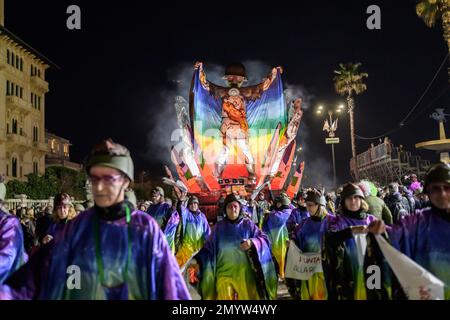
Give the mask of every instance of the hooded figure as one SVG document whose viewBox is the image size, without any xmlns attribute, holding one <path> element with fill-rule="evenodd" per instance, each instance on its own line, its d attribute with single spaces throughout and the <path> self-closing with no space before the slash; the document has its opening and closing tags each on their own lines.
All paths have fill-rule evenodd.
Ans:
<svg viewBox="0 0 450 320">
<path fill-rule="evenodd" d="M 310 216 L 306 208 L 303 203 L 306 196 L 303 192 L 299 192 L 297 196 L 297 208 L 293 209 L 290 216 L 287 221 L 286 224 L 290 236 L 294 232 L 295 228 L 299 225 L 302 220 Z"/>
<path fill-rule="evenodd" d="M 135 210 L 125 197 L 125 192 L 133 178 L 133 162 L 127 149 L 109 139 L 95 146 L 87 162 L 86 169 L 90 179 L 95 206 L 82 213 L 65 225 L 63 229 L 56 233 L 54 239 L 48 244 L 40 247 L 27 264 L 19 270 L 8 280 L 7 285 L 0 286 L 0 299 L 101 300 L 154 299 L 190 299 L 189 294 L 178 265 L 163 234 L 154 219 L 144 212 Z M 79 281 L 69 281 L 67 270 L 71 270 L 79 275 Z M 70 268 L 77 265 L 76 269 Z"/>
<path fill-rule="evenodd" d="M 235 195 L 229 194 L 225 200 L 226 217 L 215 225 L 210 236 L 202 249 L 196 256 L 192 263 L 190 273 L 198 276 L 192 276 L 190 282 L 198 284 L 199 293 L 204 300 L 272 300 L 277 298 L 277 281 L 275 268 L 271 256 L 269 239 L 251 220 L 242 218 L 241 205 Z"/>
<path fill-rule="evenodd" d="M 321 227 L 322 223 L 327 216 L 331 216 L 326 209 L 326 202 L 324 196 L 317 190 L 308 191 L 305 201 L 309 214 L 310 215 L 298 224 L 293 233 L 291 239 L 302 253 L 321 253 Z M 299 300 L 327 300 L 327 294 L 326 285 L 323 272 L 319 272 L 311 275 L 308 280 L 298 280 L 290 279 L 286 282 L 290 292 L 294 299 Z"/>
<path fill-rule="evenodd" d="M 183 201 L 178 201 L 177 209 L 181 218 L 179 236 L 179 246 L 176 251 L 176 259 L 181 269 L 189 259 L 202 248 L 204 243 L 210 234 L 210 228 L 206 217 L 203 212 L 200 211 L 199 206 L 199 200 L 195 195 L 189 198 L 187 206 L 183 205 Z"/>
<path fill-rule="evenodd" d="M 286 223 L 291 214 L 292 210 L 290 206 L 290 200 L 284 193 L 275 200 L 275 208 L 267 217 L 263 224 L 262 230 L 267 234 L 271 242 L 272 253 L 279 277 L 284 280 L 285 259 L 287 248 L 287 241 L 289 237 Z"/>
<path fill-rule="evenodd" d="M 178 212 L 172 208 L 170 204 L 164 201 L 164 190 L 160 187 L 156 187 L 152 192 L 152 198 L 153 204 L 148 207 L 147 213 L 154 218 L 164 233 L 171 249 L 173 253 L 175 253 L 176 235 L 177 228 L 180 221 L 180 218 Z"/>
<path fill-rule="evenodd" d="M 5 212 L 1 208 L 1 204 L 4 200 L 6 195 L 6 188 L 3 183 L 1 175 L 0 177 L 0 285 L 13 273 L 22 265 L 26 262 L 28 258 L 25 252 L 22 228 L 20 222 L 16 217 Z"/>
</svg>

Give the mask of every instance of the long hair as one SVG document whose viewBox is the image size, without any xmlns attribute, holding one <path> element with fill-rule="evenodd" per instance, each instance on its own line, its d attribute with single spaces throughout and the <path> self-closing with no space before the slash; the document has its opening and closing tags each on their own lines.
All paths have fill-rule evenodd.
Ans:
<svg viewBox="0 0 450 320">
<path fill-rule="evenodd" d="M 317 215 L 315 216 L 321 217 L 325 216 L 329 213 L 328 212 L 325 206 L 319 205 L 319 208 L 316 210 L 319 211 Z"/>
<path fill-rule="evenodd" d="M 70 220 L 71 220 L 77 216 L 77 214 L 75 208 L 72 206 L 74 205 L 70 205 L 69 211 L 67 217 L 67 221 Z M 61 219 L 58 216 L 57 210 L 56 207 L 55 207 L 52 213 L 52 219 L 56 222 L 60 222 Z"/>
<path fill-rule="evenodd" d="M 360 209 L 364 212 L 368 213 L 369 209 L 369 206 L 367 202 L 363 199 L 361 199 L 361 204 Z M 343 201 L 341 206 L 341 210 L 346 209 L 344 210 L 348 210 L 348 209 L 345 204 L 345 201 Z"/>
</svg>

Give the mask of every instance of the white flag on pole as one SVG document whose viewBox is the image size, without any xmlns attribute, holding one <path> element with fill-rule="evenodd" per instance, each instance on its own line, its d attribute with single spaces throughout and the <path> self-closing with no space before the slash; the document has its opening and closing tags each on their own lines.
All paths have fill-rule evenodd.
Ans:
<svg viewBox="0 0 450 320">
<path fill-rule="evenodd" d="M 444 300 L 444 283 L 411 259 L 393 247 L 380 235 L 375 235 L 375 238 L 380 248 L 390 267 L 399 281 L 403 289 L 409 300 Z"/>
</svg>

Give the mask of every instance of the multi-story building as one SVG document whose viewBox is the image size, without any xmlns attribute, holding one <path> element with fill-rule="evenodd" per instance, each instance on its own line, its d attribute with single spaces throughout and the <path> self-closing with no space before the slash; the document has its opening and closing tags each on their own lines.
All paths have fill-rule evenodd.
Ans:
<svg viewBox="0 0 450 320">
<path fill-rule="evenodd" d="M 70 141 L 66 139 L 53 134 L 46 131 L 46 139 L 48 143 L 48 152 L 45 159 L 45 163 L 46 167 L 51 167 L 58 166 L 68 168 L 75 170 L 80 171 L 82 168 L 80 164 L 70 161 L 70 153 L 69 149 L 71 145 Z"/>
<path fill-rule="evenodd" d="M 4 23 L 4 0 L 0 0 L 0 172 L 6 175 L 7 180 L 13 179 L 26 180 L 25 176 L 30 173 L 43 174 L 45 170 L 45 156 L 48 150 L 45 134 L 45 96 L 49 89 L 49 85 L 45 78 L 45 73 L 48 68 L 55 65 L 36 50 L 5 28 Z"/>
</svg>

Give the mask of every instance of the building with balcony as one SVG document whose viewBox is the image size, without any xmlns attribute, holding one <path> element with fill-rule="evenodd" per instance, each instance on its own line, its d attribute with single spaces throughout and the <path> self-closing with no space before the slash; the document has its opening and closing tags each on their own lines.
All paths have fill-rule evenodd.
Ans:
<svg viewBox="0 0 450 320">
<path fill-rule="evenodd" d="M 45 134 L 45 97 L 49 90 L 49 85 L 45 78 L 46 70 L 50 67 L 56 67 L 52 62 L 10 31 L 4 25 L 4 0 L 0 0 L 0 174 L 5 174 L 7 180 L 13 179 L 26 180 L 26 175 L 32 173 L 43 175 L 46 167 L 45 160 L 46 155 L 49 151 Z"/>
<path fill-rule="evenodd" d="M 48 132 L 46 132 L 47 147 L 48 151 L 45 158 L 45 163 L 46 167 L 54 167 L 56 166 L 68 168 L 78 171 L 80 171 L 82 167 L 80 164 L 70 161 L 70 153 L 69 149 L 71 145 L 70 141 L 64 138 L 55 135 Z"/>
</svg>

